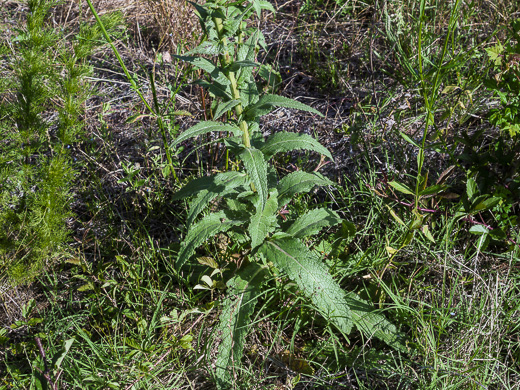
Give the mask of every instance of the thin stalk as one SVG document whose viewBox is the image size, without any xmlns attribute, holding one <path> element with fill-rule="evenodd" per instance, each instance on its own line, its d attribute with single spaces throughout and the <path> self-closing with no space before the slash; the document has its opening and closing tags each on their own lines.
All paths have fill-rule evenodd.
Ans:
<svg viewBox="0 0 520 390">
<path fill-rule="evenodd" d="M 171 172 L 175 180 L 179 183 L 180 181 L 177 176 L 174 169 L 173 160 L 172 160 L 170 147 L 167 139 L 165 126 L 161 114 L 156 116 L 158 126 L 160 131 L 164 146 L 166 155 Z M 153 73 L 150 77 L 150 81 L 153 99 L 154 106 L 157 113 L 161 112 L 160 111 L 155 85 L 155 77 Z"/>
<path fill-rule="evenodd" d="M 117 49 L 113 43 L 102 22 L 100 18 L 93 5 L 91 0 L 87 0 L 87 2 L 105 38 L 111 47 L 117 59 L 133 89 L 135 90 L 146 107 L 151 113 L 156 114 L 153 109 L 146 100 L 134 80 L 131 76 L 120 55 Z"/>
<path fill-rule="evenodd" d="M 450 20 L 449 29 L 444 42 L 442 54 L 436 72 L 432 90 L 429 99 L 426 93 L 426 84 L 423 71 L 422 50 L 422 34 L 423 24 L 425 17 L 425 3 L 424 0 L 421 2 L 420 13 L 420 20 L 418 36 L 418 51 L 419 71 L 425 103 L 426 113 L 426 117 L 422 140 L 417 160 L 418 164 L 418 171 L 415 192 L 415 208 L 418 209 L 419 195 L 419 191 L 421 183 L 422 170 L 424 163 L 424 155 L 427 133 L 430 125 L 430 121 L 433 116 L 432 103 L 437 93 L 440 84 L 441 68 L 447 53 L 448 47 L 448 43 L 453 32 L 453 18 L 458 9 L 460 0 L 457 0 L 450 16 Z"/>
<path fill-rule="evenodd" d="M 240 93 L 237 82 L 234 72 L 228 71 L 226 76 L 230 82 L 232 97 L 235 100 L 240 100 Z M 243 136 L 243 142 L 245 147 L 250 148 L 251 146 L 248 125 L 244 119 L 239 122 L 239 128 L 241 129 Z M 222 19 L 214 17 L 213 20 L 215 24 L 219 37 L 222 41 L 223 47 L 227 47 L 227 39 L 222 36 L 223 30 L 224 28 L 222 23 Z M 225 67 L 229 66 L 231 63 L 231 58 L 228 51 L 223 54 L 219 55 L 219 60 L 222 66 Z M 242 104 L 238 104 L 235 108 L 235 112 L 238 118 L 242 117 L 243 111 Z"/>
<path fill-rule="evenodd" d="M 117 49 L 113 43 L 100 18 L 93 5 L 91 0 L 87 0 L 88 5 L 94 16 L 105 38 L 111 47 L 113 52 L 114 53 L 128 80 L 132 87 L 136 92 L 145 106 L 151 114 L 156 117 L 158 126 L 163 140 L 165 151 L 170 168 L 171 171 L 176 181 L 180 182 L 175 172 L 170 150 L 166 135 L 164 124 L 159 114 L 159 110 L 155 90 L 154 79 L 150 79 L 156 111 L 152 107 L 147 101 L 129 72 Z"/>
</svg>

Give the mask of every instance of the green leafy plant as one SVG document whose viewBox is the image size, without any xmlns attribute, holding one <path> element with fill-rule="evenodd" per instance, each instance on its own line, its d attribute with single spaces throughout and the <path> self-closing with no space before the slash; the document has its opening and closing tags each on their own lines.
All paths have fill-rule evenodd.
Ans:
<svg viewBox="0 0 520 390">
<path fill-rule="evenodd" d="M 261 0 L 232 2 L 217 0 L 200 5 L 194 4 L 205 36 L 199 46 L 179 58 L 208 73 L 212 81 L 201 79 L 196 82 L 206 88 L 214 99 L 212 107 L 214 120 L 199 123 L 183 132 L 173 143 L 174 148 L 190 138 L 210 133 L 227 133 L 226 146 L 241 162 L 240 169 L 221 173 L 192 180 L 175 195 L 175 199 L 191 198 L 187 218 L 188 232 L 182 244 L 175 264 L 180 276 L 187 277 L 189 270 L 189 261 L 199 247 L 214 235 L 227 244 L 230 265 L 234 262 L 233 273 L 227 284 L 227 298 L 223 302 L 216 338 L 220 342 L 215 375 L 219 389 L 227 387 L 237 374 L 250 319 L 269 273 L 285 273 L 322 316 L 333 324 L 346 337 L 355 325 L 367 337 L 378 337 L 399 350 L 407 350 L 395 327 L 381 315 L 374 312 L 373 306 L 353 293 L 346 293 L 329 273 L 320 256 L 305 245 L 305 238 L 314 235 L 324 228 L 341 224 L 342 220 L 336 212 L 323 208 L 311 210 L 296 218 L 286 221 L 286 206 L 296 194 L 308 192 L 319 186 L 334 186 L 333 182 L 317 172 L 296 171 L 280 178 L 270 162 L 274 155 L 299 150 L 314 151 L 332 160 L 330 152 L 313 138 L 305 134 L 278 132 L 264 139 L 260 131 L 259 118 L 277 107 L 294 108 L 321 115 L 318 111 L 304 104 L 281 96 L 262 93 L 254 74 L 270 83 L 277 78 L 271 68 L 255 62 L 257 51 L 264 43 L 264 37 L 257 28 L 249 28 L 245 20 L 255 13 L 259 16 L 262 10 L 274 11 L 270 3 Z M 210 289 L 216 286 L 210 276 L 203 279 Z M 200 219 L 199 215 L 208 208 L 212 211 Z M 205 56 L 218 56 L 217 61 L 211 61 Z M 225 122 L 214 121 L 223 117 Z"/>
<path fill-rule="evenodd" d="M 70 153 L 71 145 L 79 140 L 83 132 L 81 117 L 85 100 L 94 93 L 84 78 L 91 74 L 92 69 L 87 63 L 87 59 L 99 42 L 100 35 L 92 25 L 81 25 L 78 33 L 70 37 L 58 29 L 49 25 L 49 13 L 59 2 L 52 0 L 30 0 L 28 4 L 29 11 L 26 23 L 16 30 L 12 36 L 6 34 L 1 43 L 2 51 L 6 56 L 11 78 L 2 82 L 0 110 L 0 135 L 3 141 L 0 148 L 0 223 L 3 228 L 0 232 L 0 269 L 5 269 L 10 281 L 16 283 L 29 282 L 46 266 L 50 265 L 63 254 L 63 244 L 67 241 L 69 232 L 65 221 L 72 216 L 70 208 L 71 190 L 75 172 Z M 120 19 L 112 18 L 113 24 L 117 24 Z M 55 117 L 48 114 L 56 111 Z M 70 44 L 65 40 L 72 38 Z"/>
<path fill-rule="evenodd" d="M 486 80 L 486 85 L 495 95 L 499 97 L 501 107 L 492 109 L 489 116 L 491 123 L 499 127 L 500 129 L 509 133 L 511 137 L 515 136 L 520 133 L 520 114 L 519 110 L 520 100 L 520 19 L 517 19 L 511 23 L 509 35 L 510 37 L 509 42 L 515 42 L 503 45 L 499 42 L 494 46 L 486 49 L 489 58 L 493 63 L 493 67 L 497 72 L 493 78 Z"/>
</svg>

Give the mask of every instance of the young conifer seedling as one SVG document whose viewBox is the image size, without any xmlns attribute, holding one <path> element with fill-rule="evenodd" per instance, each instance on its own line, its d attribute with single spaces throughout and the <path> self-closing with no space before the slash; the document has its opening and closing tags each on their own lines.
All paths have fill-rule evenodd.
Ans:
<svg viewBox="0 0 520 390">
<path fill-rule="evenodd" d="M 336 212 L 323 208 L 311 210 L 296 218 L 290 224 L 282 223 L 281 211 L 296 194 L 308 192 L 318 186 L 334 186 L 333 182 L 317 172 L 296 171 L 280 178 L 270 162 L 274 155 L 303 149 L 316 152 L 330 159 L 333 155 L 310 135 L 280 131 L 265 139 L 260 131 L 259 118 L 277 107 L 285 107 L 307 111 L 322 116 L 318 111 L 297 101 L 277 95 L 263 93 L 254 75 L 272 85 L 279 81 L 279 76 L 271 67 L 255 62 L 259 47 L 266 44 L 259 28 L 249 28 L 246 21 L 255 13 L 259 17 L 262 10 L 275 11 L 268 1 L 257 0 L 249 1 L 209 0 L 203 5 L 193 3 L 205 36 L 199 46 L 179 58 L 206 72 L 211 81 L 201 79 L 196 82 L 207 89 L 213 98 L 213 121 L 201 122 L 183 132 L 173 143 L 174 147 L 191 138 L 212 132 L 229 134 L 225 141 L 228 151 L 238 157 L 242 167 L 237 171 L 229 171 L 192 180 L 175 195 L 176 200 L 191 197 L 187 218 L 188 232 L 182 243 L 176 262 L 176 268 L 181 276 L 197 248 L 213 236 L 225 234 L 242 250 L 243 258 L 227 282 L 227 298 L 223 302 L 216 337 L 219 344 L 215 375 L 218 388 L 228 388 L 237 377 L 249 323 L 259 296 L 270 272 L 283 272 L 294 282 L 321 316 L 332 323 L 345 336 L 351 332 L 353 325 L 368 337 L 378 337 L 399 350 L 407 350 L 395 327 L 381 315 L 374 312 L 373 306 L 353 293 L 346 293 L 330 274 L 320 255 L 308 248 L 303 240 L 318 233 L 323 228 L 341 224 L 342 220 Z M 205 275 L 202 279 L 211 289 L 212 279 Z M 200 219 L 201 213 L 211 205 L 211 212 Z"/>
</svg>

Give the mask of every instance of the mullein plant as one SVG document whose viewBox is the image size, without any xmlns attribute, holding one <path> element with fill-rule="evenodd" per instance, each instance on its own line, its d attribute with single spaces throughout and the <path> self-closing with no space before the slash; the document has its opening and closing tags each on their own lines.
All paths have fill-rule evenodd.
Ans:
<svg viewBox="0 0 520 390">
<path fill-rule="evenodd" d="M 342 224 L 342 220 L 336 212 L 325 208 L 313 209 L 288 222 L 283 211 L 295 195 L 308 192 L 319 186 L 334 186 L 333 182 L 318 172 L 295 171 L 280 178 L 271 162 L 275 154 L 301 150 L 313 151 L 332 160 L 332 154 L 310 135 L 280 131 L 264 139 L 258 120 L 276 107 L 298 109 L 322 116 L 317 110 L 292 99 L 264 92 L 263 85 L 272 86 L 279 81 L 279 75 L 269 66 L 255 62 L 259 48 L 265 46 L 264 36 L 258 28 L 250 28 L 246 21 L 264 10 L 275 12 L 270 2 L 258 0 L 250 1 L 209 0 L 203 5 L 193 3 L 204 34 L 202 41 L 196 48 L 178 58 L 206 72 L 209 77 L 195 82 L 207 90 L 213 98 L 212 121 L 200 122 L 178 136 L 171 146 L 176 147 L 188 139 L 210 133 L 228 134 L 224 141 L 228 152 L 235 155 L 240 162 L 237 169 L 192 180 L 175 194 L 175 199 L 191 198 L 187 215 L 188 230 L 175 261 L 179 275 L 185 282 L 198 247 L 216 235 L 222 241 L 231 242 L 227 248 L 237 248 L 235 255 L 230 257 L 236 260 L 226 286 L 227 298 L 222 301 L 222 308 L 214 340 L 219 344 L 215 372 L 215 379 L 219 388 L 229 387 L 237 377 L 249 324 L 258 299 L 269 279 L 269 275 L 282 273 L 295 283 L 317 312 L 346 337 L 354 326 L 368 338 L 377 337 L 398 350 L 406 351 L 407 347 L 398 331 L 383 315 L 376 313 L 372 305 L 358 297 L 354 292 L 347 293 L 331 276 L 320 255 L 305 245 L 305 239 L 318 233 L 324 228 Z M 222 270 L 214 260 L 203 257 L 198 261 L 214 268 L 213 274 L 201 276 L 209 290 L 219 285 L 210 278 Z"/>
</svg>

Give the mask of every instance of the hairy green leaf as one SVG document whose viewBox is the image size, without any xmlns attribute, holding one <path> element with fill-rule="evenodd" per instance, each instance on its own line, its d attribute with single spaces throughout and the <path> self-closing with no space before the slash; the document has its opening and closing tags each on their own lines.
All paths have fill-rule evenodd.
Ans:
<svg viewBox="0 0 520 390">
<path fill-rule="evenodd" d="M 253 249 L 262 244 L 268 233 L 274 231 L 276 224 L 276 214 L 278 206 L 277 197 L 277 192 L 275 189 L 270 195 L 263 210 L 258 210 L 256 214 L 252 218 L 248 229 L 251 237 L 251 248 Z"/>
<path fill-rule="evenodd" d="M 209 190 L 213 192 L 218 191 L 224 188 L 234 188 L 239 185 L 246 183 L 241 183 L 246 180 L 246 173 L 230 171 L 210 176 L 206 176 L 192 180 L 186 184 L 186 185 L 173 195 L 172 200 L 178 200 L 198 194 L 200 191 Z"/>
<path fill-rule="evenodd" d="M 259 64 L 253 61 L 247 60 L 244 60 L 240 61 L 236 61 L 231 65 L 230 65 L 228 70 L 232 72 L 236 72 L 241 69 L 246 68 L 258 67 L 260 65 Z"/>
<path fill-rule="evenodd" d="M 311 300 L 318 311 L 323 315 L 325 319 L 330 320 L 345 336 L 350 333 L 352 325 L 351 312 L 346 300 L 346 294 L 329 273 L 321 258 L 298 240 L 293 238 L 285 238 L 266 242 L 260 247 L 260 252 L 279 269 L 285 271 L 290 279 L 296 282 L 300 290 Z"/>
<path fill-rule="evenodd" d="M 279 194 L 279 206 L 281 207 L 289 202 L 295 194 L 303 192 L 308 192 L 316 186 L 334 186 L 334 183 L 317 172 L 309 173 L 301 171 L 296 171 L 287 175 L 281 179 L 277 187 Z"/>
<path fill-rule="evenodd" d="M 336 212 L 328 209 L 321 208 L 319 209 L 310 210 L 301 216 L 288 228 L 286 232 L 297 238 L 302 238 L 316 234 L 324 227 L 333 226 L 342 222 L 342 220 Z"/>
<path fill-rule="evenodd" d="M 239 368 L 243 352 L 245 338 L 247 334 L 251 316 L 261 291 L 260 288 L 266 270 L 257 263 L 251 263 L 247 267 L 238 270 L 234 277 L 228 281 L 227 297 L 223 304 L 223 310 L 219 318 L 219 324 L 217 328 L 217 335 L 220 339 L 220 343 L 216 363 L 216 371 L 217 387 L 222 390 L 229 387 L 234 371 Z"/>
<path fill-rule="evenodd" d="M 223 197 L 235 191 L 235 188 L 249 183 L 249 178 L 244 173 L 238 172 L 224 172 L 211 177 L 214 179 L 212 183 L 207 189 L 199 191 L 194 199 L 190 202 L 187 220 L 187 226 L 191 226 L 196 217 L 200 214 L 211 201 L 217 197 Z"/>
<path fill-rule="evenodd" d="M 258 71 L 258 75 L 267 82 L 268 90 L 271 91 L 275 91 L 282 82 L 282 79 L 280 73 L 272 68 L 272 66 L 267 64 L 262 64 Z"/>
<path fill-rule="evenodd" d="M 206 134 L 212 132 L 230 132 L 236 135 L 241 135 L 241 131 L 239 127 L 219 122 L 207 121 L 198 123 L 197 125 L 191 127 L 182 133 L 176 138 L 172 144 L 172 147 L 174 147 L 180 143 L 188 139 L 199 135 Z"/>
<path fill-rule="evenodd" d="M 276 107 L 283 107 L 296 109 L 313 113 L 323 117 L 321 113 L 315 109 L 303 103 L 297 101 L 293 99 L 288 98 L 277 95 L 266 94 L 262 96 L 258 102 L 253 106 L 248 109 L 245 115 L 247 119 L 253 119 L 264 115 L 269 113 Z"/>
<path fill-rule="evenodd" d="M 200 45 L 186 53 L 185 52 L 185 56 L 191 56 L 195 54 L 213 55 L 217 55 L 222 53 L 222 48 L 219 47 L 218 42 L 208 40 L 203 42 Z"/>
<path fill-rule="evenodd" d="M 256 83 L 252 82 L 246 82 L 244 86 L 240 88 L 240 96 L 244 109 L 258 102 L 259 98 L 259 94 Z M 247 69 L 252 69 L 250 68 L 244 68 Z M 254 117 L 253 120 L 254 122 Z"/>
<path fill-rule="evenodd" d="M 225 232 L 233 227 L 244 223 L 244 220 L 238 220 L 230 219 L 229 215 L 224 210 L 216 213 L 210 214 L 194 225 L 190 228 L 186 237 L 182 243 L 181 247 L 175 266 L 178 271 L 180 271 L 182 267 L 190 258 L 198 247 L 209 238 L 218 233 Z"/>
<path fill-rule="evenodd" d="M 213 119 L 216 120 L 220 118 L 224 113 L 226 113 L 231 110 L 236 106 L 241 103 L 241 101 L 237 99 L 238 100 L 232 100 L 224 102 L 219 102 L 214 112 L 214 114 Z"/>
<path fill-rule="evenodd" d="M 260 210 L 264 209 L 268 194 L 267 181 L 267 164 L 261 151 L 254 148 L 244 148 L 239 155 L 240 159 L 243 161 L 245 169 L 254 184 L 259 197 L 259 202 L 258 206 Z"/>
<path fill-rule="evenodd" d="M 280 132 L 272 135 L 266 140 L 265 145 L 260 149 L 266 156 L 270 157 L 279 152 L 286 152 L 294 150 L 302 149 L 314 151 L 326 156 L 332 160 L 333 158 L 330 152 L 316 140 L 312 137 L 306 134 L 285 132 Z"/>
<path fill-rule="evenodd" d="M 407 352 L 408 350 L 405 343 L 404 336 L 398 332 L 395 326 L 386 319 L 384 315 L 377 313 L 375 308 L 371 304 L 357 296 L 355 293 L 351 292 L 347 294 L 346 299 L 350 308 L 352 316 L 352 320 L 357 329 L 364 334 L 367 338 L 375 337 L 383 341 L 392 347 L 403 352 Z"/>
<path fill-rule="evenodd" d="M 210 61 L 204 58 L 200 57 L 188 56 L 184 56 L 174 55 L 174 57 L 189 63 L 200 69 L 201 69 L 209 73 L 213 80 L 219 84 L 228 85 L 230 84 L 230 82 L 222 71 Z"/>
</svg>

